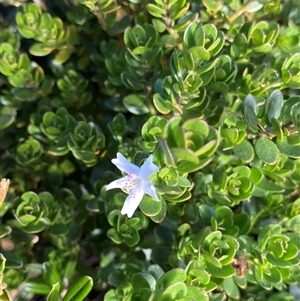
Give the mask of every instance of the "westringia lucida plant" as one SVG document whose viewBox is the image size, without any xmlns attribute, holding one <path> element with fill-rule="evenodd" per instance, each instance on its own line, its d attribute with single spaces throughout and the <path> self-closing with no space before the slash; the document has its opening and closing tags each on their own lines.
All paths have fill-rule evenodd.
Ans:
<svg viewBox="0 0 300 301">
<path fill-rule="evenodd" d="M 145 2 L 136 0 L 19 1 L 3 0 L 0 5 L 0 181 L 0 300 L 30 301 L 82 301 L 86 300 L 125 301 L 294 301 L 299 299 L 300 275 L 300 68 L 299 1 L 248 0 L 200 0 L 150 0 Z"/>
</svg>

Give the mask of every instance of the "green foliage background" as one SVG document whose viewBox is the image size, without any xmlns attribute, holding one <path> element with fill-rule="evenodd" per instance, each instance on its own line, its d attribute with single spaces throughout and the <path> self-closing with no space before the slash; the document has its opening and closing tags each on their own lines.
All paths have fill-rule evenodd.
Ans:
<svg viewBox="0 0 300 301">
<path fill-rule="evenodd" d="M 299 26 L 300 4 L 298 0 L 261 0 L 244 2 L 239 0 L 155 0 L 151 1 L 135 0 L 14 1 L 5 0 L 0 3 L 0 149 L 1 155 L 0 178 L 9 178 L 11 183 L 6 199 L 0 206 L 0 300 L 56 300 L 154 301 L 297 300 L 295 289 L 300 282 L 300 194 L 300 59 Z M 145 195 L 138 210 L 130 220 L 119 212 L 127 195 L 120 190 L 105 191 L 106 184 L 122 176 L 110 161 L 119 152 L 139 167 L 152 152 L 160 171 L 151 178 L 162 201 L 156 202 Z"/>
</svg>

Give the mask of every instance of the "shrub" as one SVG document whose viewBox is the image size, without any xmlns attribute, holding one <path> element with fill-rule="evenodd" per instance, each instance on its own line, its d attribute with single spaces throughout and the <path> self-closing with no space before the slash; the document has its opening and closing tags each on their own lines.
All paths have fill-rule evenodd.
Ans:
<svg viewBox="0 0 300 301">
<path fill-rule="evenodd" d="M 2 221 L 0 228 L 0 300 L 31 300 L 106 300 L 159 301 L 296 300 L 300 281 L 300 196 L 300 96 L 299 1 L 234 1 L 140 0 L 16 1 L 5 0 L 1 3 L 0 68 L 0 149 L 1 155 L 0 214 Z"/>
</svg>

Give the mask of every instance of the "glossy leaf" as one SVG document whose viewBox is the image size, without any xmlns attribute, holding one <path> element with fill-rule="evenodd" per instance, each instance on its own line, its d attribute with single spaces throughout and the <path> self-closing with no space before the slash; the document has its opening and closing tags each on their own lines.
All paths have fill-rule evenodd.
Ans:
<svg viewBox="0 0 300 301">
<path fill-rule="evenodd" d="M 47 301 L 55 301 L 59 300 L 60 286 L 61 285 L 57 282 L 58 283 L 53 284 L 52 288 L 50 292 L 47 297 Z"/>
<path fill-rule="evenodd" d="M 74 283 L 71 285 L 63 299 L 63 301 L 71 301 L 69 300 L 79 301 L 84 300 L 84 299 L 88 294 L 92 288 L 93 284 L 93 281 L 91 277 L 87 276 L 83 276 Z"/>
</svg>

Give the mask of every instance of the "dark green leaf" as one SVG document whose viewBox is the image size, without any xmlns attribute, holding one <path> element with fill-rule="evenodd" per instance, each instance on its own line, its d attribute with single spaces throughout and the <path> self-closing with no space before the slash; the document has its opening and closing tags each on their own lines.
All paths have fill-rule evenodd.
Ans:
<svg viewBox="0 0 300 301">
<path fill-rule="evenodd" d="M 2 130 L 8 127 L 15 121 L 16 111 L 14 108 L 7 106 L 3 106 L 0 110 L 0 129 Z"/>
<path fill-rule="evenodd" d="M 287 137 L 284 137 L 283 141 L 276 140 L 276 144 L 279 150 L 280 151 L 284 154 L 292 158 L 300 158 L 300 145 L 298 145 L 294 146 L 289 144 L 287 140 Z"/>
</svg>

